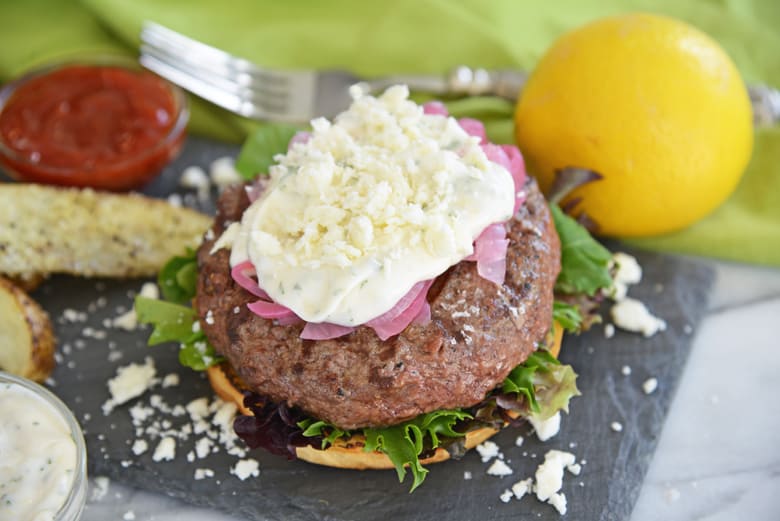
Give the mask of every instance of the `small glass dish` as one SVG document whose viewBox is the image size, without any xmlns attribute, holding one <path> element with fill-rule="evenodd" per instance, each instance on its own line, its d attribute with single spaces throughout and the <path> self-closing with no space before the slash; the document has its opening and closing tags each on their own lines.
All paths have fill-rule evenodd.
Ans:
<svg viewBox="0 0 780 521">
<path fill-rule="evenodd" d="M 187 97 L 180 88 L 144 69 L 134 60 L 123 57 L 103 57 L 90 59 L 67 61 L 37 68 L 0 88 L 0 166 L 8 175 L 20 181 L 121 191 L 139 188 L 158 174 L 162 168 L 178 155 L 184 142 L 189 115 Z"/>
<path fill-rule="evenodd" d="M 75 466 L 71 483 L 66 497 L 54 516 L 53 521 L 78 521 L 85 507 L 87 488 L 87 452 L 82 430 L 74 415 L 64 403 L 47 389 L 27 379 L 19 377 L 0 371 L 0 399 L 4 398 L 2 393 L 16 393 L 13 397 L 18 400 L 30 398 L 40 404 L 41 408 L 61 419 L 67 428 L 75 446 Z M 0 506 L 0 518 L 4 519 L 2 510 Z M 2 421 L 9 418 L 1 418 L 0 427 L 2 427 Z"/>
</svg>

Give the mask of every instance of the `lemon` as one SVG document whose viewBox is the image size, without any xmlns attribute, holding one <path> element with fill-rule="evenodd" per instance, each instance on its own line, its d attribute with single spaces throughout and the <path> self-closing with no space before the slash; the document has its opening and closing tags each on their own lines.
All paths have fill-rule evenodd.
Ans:
<svg viewBox="0 0 780 521">
<path fill-rule="evenodd" d="M 536 66 L 520 96 L 515 113 L 515 137 L 532 173 L 539 178 L 543 190 L 549 190 L 555 170 L 575 165 L 602 173 L 604 179 L 581 187 L 569 196 L 581 198 L 580 208 L 598 223 L 600 234 L 625 237 L 654 235 L 684 228 L 712 211 L 726 199 L 735 188 L 749 160 L 753 144 L 752 112 L 747 90 L 733 62 L 715 41 L 691 26 L 671 18 L 648 14 L 630 14 L 603 18 L 562 35 L 551 47 Z"/>
</svg>

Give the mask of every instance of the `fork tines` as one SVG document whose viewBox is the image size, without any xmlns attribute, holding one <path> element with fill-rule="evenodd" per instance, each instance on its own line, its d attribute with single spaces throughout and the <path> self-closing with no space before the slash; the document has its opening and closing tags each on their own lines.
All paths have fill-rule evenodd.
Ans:
<svg viewBox="0 0 780 521">
<path fill-rule="evenodd" d="M 144 22 L 141 33 L 141 64 L 151 70 L 203 98 L 231 111 L 250 118 L 300 122 L 308 120 L 312 116 L 316 74 L 310 71 L 281 71 L 262 68 L 245 59 L 234 56 L 221 50 L 190 38 L 153 22 Z"/>
</svg>

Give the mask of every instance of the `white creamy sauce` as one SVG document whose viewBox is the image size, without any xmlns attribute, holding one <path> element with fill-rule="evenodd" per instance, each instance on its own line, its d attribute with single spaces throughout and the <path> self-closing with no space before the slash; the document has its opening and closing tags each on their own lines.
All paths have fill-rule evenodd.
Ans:
<svg viewBox="0 0 780 521">
<path fill-rule="evenodd" d="M 477 138 L 469 136 L 453 118 L 423 114 L 423 108 L 408 100 L 408 88 L 396 85 L 377 98 L 355 94 L 352 106 L 332 122 L 320 118 L 312 121 L 313 132 L 310 141 L 293 145 L 287 154 L 276 156 L 277 164 L 270 168 L 271 186 L 245 211 L 240 229 L 220 244 L 226 246 L 232 241 L 231 266 L 249 259 L 255 267 L 260 285 L 274 301 L 288 307 L 307 322 L 328 322 L 348 326 L 362 324 L 390 310 L 417 282 L 433 278 L 472 253 L 474 240 L 488 225 L 510 219 L 514 203 L 514 182 L 507 169 L 487 159 Z"/>
<path fill-rule="evenodd" d="M 77 460 L 77 448 L 67 424 L 53 407 L 22 386 L 0 382 L 0 519 L 19 521 L 43 521 L 52 520 L 69 495 L 75 477 Z"/>
</svg>

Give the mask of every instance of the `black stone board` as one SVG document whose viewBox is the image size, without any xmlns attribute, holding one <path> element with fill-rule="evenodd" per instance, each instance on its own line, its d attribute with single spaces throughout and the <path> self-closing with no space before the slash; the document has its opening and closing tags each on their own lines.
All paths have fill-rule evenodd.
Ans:
<svg viewBox="0 0 780 521">
<path fill-rule="evenodd" d="M 212 394 L 203 375 L 178 366 L 176 345 L 146 347 L 147 329 L 128 332 L 107 328 L 107 338 L 84 337 L 84 327 L 104 330 L 103 323 L 131 305 L 130 293 L 139 290 L 142 281 L 90 280 L 59 276 L 52 278 L 34 293 L 55 321 L 59 343 L 71 347 L 54 372 L 52 389 L 75 411 L 86 432 L 90 474 L 106 476 L 129 485 L 175 497 L 192 504 L 219 509 L 249 520 L 356 520 L 393 519 L 446 520 L 503 519 L 555 520 L 561 517 L 551 506 L 539 503 L 533 496 L 503 504 L 498 495 L 518 480 L 532 475 L 548 449 L 566 449 L 584 461 L 581 476 L 566 475 L 563 490 L 568 500 L 568 520 L 623 520 L 629 517 L 654 450 L 687 357 L 696 326 L 703 315 L 713 277 L 712 269 L 700 261 L 636 251 L 645 273 L 642 283 L 629 291 L 668 323 L 668 330 L 649 339 L 618 331 L 612 339 L 606 339 L 600 326 L 578 337 L 566 337 L 561 360 L 574 366 L 583 396 L 572 400 L 571 413 L 563 418 L 561 434 L 541 444 L 527 427 L 506 429 L 495 438 L 514 474 L 501 478 L 486 475 L 487 466 L 473 450 L 461 460 L 432 465 L 425 484 L 409 495 L 409 481 L 399 485 L 394 471 L 352 471 L 324 468 L 255 451 L 250 455 L 260 462 L 261 474 L 244 482 L 228 473 L 237 460 L 223 451 L 191 464 L 184 457 L 198 437 L 179 443 L 175 461 L 152 463 L 151 451 L 136 458 L 129 447 L 135 437 L 128 410 L 133 401 L 104 417 L 100 407 L 109 397 L 106 381 L 121 366 L 153 356 L 158 374 L 179 373 L 181 385 L 152 391 L 173 405 Z M 153 195 L 166 195 L 173 191 L 184 193 L 176 184 L 183 167 L 196 164 L 206 167 L 216 157 L 236 154 L 237 147 L 190 138 L 181 157 L 144 191 Z M 66 308 L 89 312 L 87 323 L 63 323 L 57 320 Z M 640 386 L 650 376 L 659 379 L 658 391 L 646 396 Z M 216 477 L 195 482 L 195 468 L 211 468 Z M 620 422 L 624 429 L 618 433 L 609 428 L 612 421 Z M 630 377 L 620 374 L 623 364 L 633 368 Z M 526 438 L 521 448 L 514 445 L 518 434 Z M 207 211 L 214 206 L 209 202 L 200 206 Z M 464 480 L 464 472 L 471 472 L 472 479 Z"/>
</svg>

